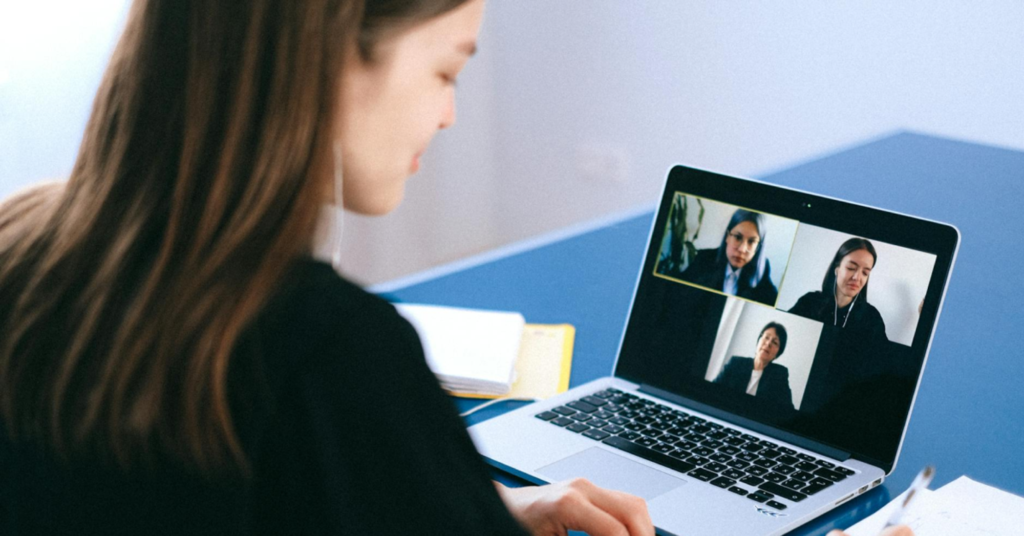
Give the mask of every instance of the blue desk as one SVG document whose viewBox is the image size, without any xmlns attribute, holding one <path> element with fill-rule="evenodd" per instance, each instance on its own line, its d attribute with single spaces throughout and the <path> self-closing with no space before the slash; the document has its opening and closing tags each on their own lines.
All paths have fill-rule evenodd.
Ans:
<svg viewBox="0 0 1024 536">
<path fill-rule="evenodd" d="M 898 465 L 885 485 L 801 528 L 794 534 L 822 534 L 833 527 L 845 527 L 869 514 L 907 487 L 921 466 L 930 463 L 938 468 L 934 488 L 964 475 L 1024 496 L 1024 349 L 1024 281 L 1016 272 L 1024 263 L 1024 153 L 911 133 L 899 133 L 758 178 L 771 182 L 954 224 L 962 231 L 961 247 Z M 571 384 L 575 386 L 611 372 L 653 216 L 652 211 L 617 219 L 559 239 L 523 247 L 385 293 L 397 300 L 467 307 L 521 311 L 530 323 L 574 323 L 577 333 Z M 472 423 L 512 408 L 512 404 L 473 414 Z M 457 400 L 460 410 L 468 409 L 479 401 Z"/>
</svg>

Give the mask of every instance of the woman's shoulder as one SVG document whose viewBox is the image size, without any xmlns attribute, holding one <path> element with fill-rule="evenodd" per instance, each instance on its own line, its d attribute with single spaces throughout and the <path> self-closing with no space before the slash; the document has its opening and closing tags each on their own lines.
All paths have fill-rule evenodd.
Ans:
<svg viewBox="0 0 1024 536">
<path fill-rule="evenodd" d="M 804 301 L 808 302 L 819 303 L 825 300 L 826 296 L 824 292 L 818 291 L 812 291 L 806 293 L 799 298 L 797 303 Z"/>
<path fill-rule="evenodd" d="M 771 374 L 779 376 L 788 378 L 788 368 L 784 365 L 772 362 L 766 367 L 766 371 L 772 371 Z"/>
<path fill-rule="evenodd" d="M 288 272 L 278 290 L 255 320 L 253 330 L 258 332 L 259 344 L 292 356 L 312 356 L 332 354 L 334 349 L 371 346 L 374 341 L 391 344 L 401 341 L 409 341 L 416 335 L 409 323 L 401 317 L 390 303 L 338 275 L 330 265 L 305 258 L 298 261 Z"/>
<path fill-rule="evenodd" d="M 737 356 L 732 356 L 726 364 L 726 368 L 741 369 L 747 367 L 752 368 L 753 358 L 749 357 Z"/>
</svg>

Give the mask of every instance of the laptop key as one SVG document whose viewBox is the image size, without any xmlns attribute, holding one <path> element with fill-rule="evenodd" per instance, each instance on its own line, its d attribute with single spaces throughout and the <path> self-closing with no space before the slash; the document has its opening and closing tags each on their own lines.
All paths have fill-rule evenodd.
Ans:
<svg viewBox="0 0 1024 536">
<path fill-rule="evenodd" d="M 617 435 L 623 432 L 625 429 L 619 426 L 612 424 L 607 425 L 601 428 L 602 430 L 614 435 Z"/>
<path fill-rule="evenodd" d="M 738 495 L 742 496 L 746 496 L 748 493 L 746 490 L 740 487 L 736 486 L 733 486 L 728 488 L 728 492 L 729 491 Z"/>
<path fill-rule="evenodd" d="M 735 481 L 731 479 L 723 477 L 719 477 L 710 481 L 709 483 L 717 487 L 725 489 L 734 485 L 735 485 Z"/>
<path fill-rule="evenodd" d="M 771 499 L 775 496 L 765 492 L 759 490 L 749 494 L 746 497 L 759 503 L 763 503 Z"/>
<path fill-rule="evenodd" d="M 575 421 L 567 417 L 560 417 L 550 421 L 548 421 L 552 424 L 562 427 L 572 424 L 574 424 Z"/>
<path fill-rule="evenodd" d="M 598 409 L 597 407 L 581 400 L 576 400 L 565 405 L 571 408 L 587 413 L 595 413 Z"/>
<path fill-rule="evenodd" d="M 740 452 L 734 456 L 738 459 L 752 463 L 760 457 L 756 454 L 748 452 Z"/>
<path fill-rule="evenodd" d="M 818 466 L 819 466 L 831 469 L 834 469 L 836 466 L 832 463 L 825 460 L 820 460 L 820 459 L 815 462 Z"/>
<path fill-rule="evenodd" d="M 651 449 L 659 453 L 668 454 L 676 449 L 672 445 L 663 443 L 660 443 L 656 445 Z"/>
<path fill-rule="evenodd" d="M 834 482 L 838 482 L 845 479 L 847 475 L 844 475 L 836 471 L 824 468 L 818 468 L 813 474 L 830 480 Z"/>
<path fill-rule="evenodd" d="M 705 465 L 705 464 L 709 463 L 709 459 L 698 456 L 691 456 L 684 461 L 691 464 L 696 467 Z"/>
<path fill-rule="evenodd" d="M 808 462 L 804 461 L 801 461 L 794 466 L 801 471 L 808 472 L 813 472 L 819 467 L 813 463 Z"/>
<path fill-rule="evenodd" d="M 720 452 L 718 452 L 708 456 L 712 461 L 720 463 L 727 463 L 732 461 L 732 457 L 724 454 Z"/>
<path fill-rule="evenodd" d="M 706 470 L 702 468 L 698 468 L 689 472 L 688 475 L 705 482 L 709 482 L 717 476 L 716 474 Z"/>
<path fill-rule="evenodd" d="M 807 483 L 814 479 L 814 475 L 803 471 L 800 471 L 796 473 L 791 475 L 792 479 Z"/>
<path fill-rule="evenodd" d="M 788 507 L 786 505 L 773 500 L 770 500 L 765 503 L 766 505 L 781 511 L 782 510 L 784 510 Z"/>
<path fill-rule="evenodd" d="M 734 459 L 729 461 L 725 462 L 729 467 L 736 469 L 742 470 L 747 468 L 751 463 L 741 460 Z"/>
<path fill-rule="evenodd" d="M 762 467 L 756 466 L 751 466 L 746 468 L 745 471 L 749 474 L 756 476 L 761 476 L 766 474 L 770 472 L 770 470 Z"/>
<path fill-rule="evenodd" d="M 799 453 L 798 452 L 797 457 L 803 461 L 808 462 L 814 462 L 815 458 L 809 455 L 803 453 Z"/>
<path fill-rule="evenodd" d="M 639 433 L 630 431 L 629 431 L 618 434 L 618 436 L 628 441 L 632 441 L 642 437 Z"/>
<path fill-rule="evenodd" d="M 811 484 L 799 491 L 808 495 L 812 495 L 829 487 L 831 484 L 826 485 L 816 484 Z"/>
<path fill-rule="evenodd" d="M 789 479 L 789 480 L 782 482 L 781 485 L 786 487 L 795 491 L 800 491 L 808 485 L 804 482 L 793 479 Z"/>
<path fill-rule="evenodd" d="M 689 464 L 682 460 L 642 447 L 635 443 L 625 440 L 620 437 L 612 436 L 603 440 L 603 443 L 639 457 L 682 473 L 686 473 L 694 469 L 693 465 Z"/>
<path fill-rule="evenodd" d="M 587 425 L 582 423 L 575 423 L 564 428 L 574 432 L 582 432 L 591 428 Z"/>
<path fill-rule="evenodd" d="M 589 429 L 591 430 L 583 431 L 582 435 L 589 438 L 597 440 L 602 440 L 610 436 L 611 434 L 602 430 L 594 429 Z"/>
<path fill-rule="evenodd" d="M 549 421 L 553 419 L 558 418 L 558 414 L 550 411 L 546 411 L 536 415 L 535 417 L 545 421 Z"/>
<path fill-rule="evenodd" d="M 577 421 L 587 421 L 593 419 L 593 415 L 584 413 L 578 413 L 568 416 Z"/>
<path fill-rule="evenodd" d="M 755 476 L 749 476 L 749 475 L 740 479 L 740 482 L 744 483 L 748 485 L 756 487 L 765 482 L 765 479 Z"/>
<path fill-rule="evenodd" d="M 604 399 L 593 396 L 582 397 L 581 401 L 585 402 L 593 406 L 599 407 L 607 404 L 608 402 Z"/>
<path fill-rule="evenodd" d="M 550 411 L 563 415 L 571 415 L 577 412 L 577 411 L 571 408 L 563 406 L 558 407 L 554 408 Z"/>
<path fill-rule="evenodd" d="M 795 473 L 797 470 L 793 467 L 786 465 L 778 465 L 772 469 L 775 471 L 782 474 L 789 475 Z"/>
<path fill-rule="evenodd" d="M 759 489 L 765 490 L 778 496 L 794 502 L 799 502 L 808 497 L 806 495 L 797 491 L 792 490 L 779 484 L 772 482 L 765 482 L 759 486 Z"/>
<path fill-rule="evenodd" d="M 655 439 L 647 437 L 641 437 L 637 439 L 636 438 L 635 443 L 644 447 L 651 447 L 659 442 Z"/>
<path fill-rule="evenodd" d="M 740 453 L 741 452 L 737 447 L 733 446 L 726 446 L 718 449 L 721 453 L 732 456 Z"/>
<path fill-rule="evenodd" d="M 852 470 L 845 467 L 839 466 L 838 466 L 833 470 L 845 476 L 850 476 L 854 474 L 856 474 L 856 472 Z"/>
<path fill-rule="evenodd" d="M 764 477 L 767 481 L 776 483 L 780 483 L 788 479 L 785 475 L 783 475 L 778 473 L 773 472 L 766 474 L 765 473 Z"/>
<path fill-rule="evenodd" d="M 722 476 L 736 480 L 739 480 L 745 477 L 744 473 L 735 469 L 728 469 L 720 473 Z"/>
<path fill-rule="evenodd" d="M 708 470 L 713 472 L 718 473 L 727 469 L 729 469 L 725 465 L 716 462 L 712 462 L 704 465 L 703 467 Z"/>
<path fill-rule="evenodd" d="M 800 461 L 799 459 L 794 456 L 790 455 L 785 455 L 777 458 L 776 457 L 776 461 L 788 465 L 794 465 Z"/>
<path fill-rule="evenodd" d="M 766 449 L 759 452 L 760 456 L 771 459 L 775 459 L 783 454 L 779 451 L 774 449 Z"/>
</svg>

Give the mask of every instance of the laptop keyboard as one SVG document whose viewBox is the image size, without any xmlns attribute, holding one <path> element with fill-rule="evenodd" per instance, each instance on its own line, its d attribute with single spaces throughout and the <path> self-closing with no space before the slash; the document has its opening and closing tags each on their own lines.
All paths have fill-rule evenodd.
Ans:
<svg viewBox="0 0 1024 536">
<path fill-rule="evenodd" d="M 781 511 L 788 507 L 777 499 L 799 502 L 854 474 L 853 470 L 704 419 L 613 388 L 609 388 L 538 414 L 538 418 L 569 431 L 616 448 Z"/>
</svg>

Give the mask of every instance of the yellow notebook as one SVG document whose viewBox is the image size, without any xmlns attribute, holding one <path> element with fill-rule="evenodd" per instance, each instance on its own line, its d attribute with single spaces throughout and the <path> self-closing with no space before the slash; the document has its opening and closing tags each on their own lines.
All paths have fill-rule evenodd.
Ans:
<svg viewBox="0 0 1024 536">
<path fill-rule="evenodd" d="M 567 390 L 569 385 L 575 332 L 575 328 L 568 324 L 549 325 L 535 324 L 526 324 L 524 329 L 518 357 L 515 364 L 515 378 L 510 391 L 502 394 L 480 394 L 451 392 L 456 396 L 470 398 L 523 398 L 544 399 Z"/>
</svg>

